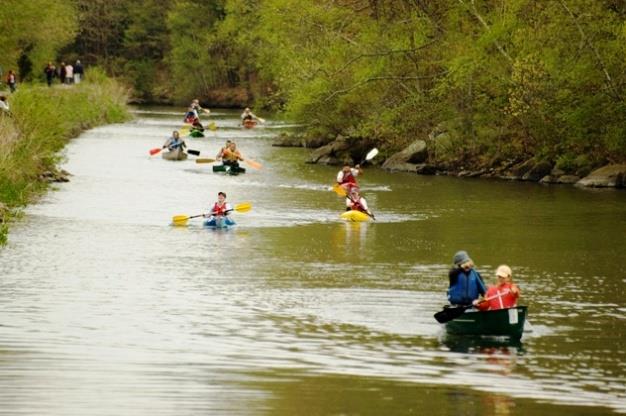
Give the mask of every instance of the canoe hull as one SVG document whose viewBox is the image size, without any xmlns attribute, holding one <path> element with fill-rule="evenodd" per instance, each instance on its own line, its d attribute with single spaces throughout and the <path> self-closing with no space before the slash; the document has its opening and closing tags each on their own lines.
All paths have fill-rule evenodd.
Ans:
<svg viewBox="0 0 626 416">
<path fill-rule="evenodd" d="M 256 121 L 252 120 L 245 120 L 243 123 L 244 128 L 251 129 L 255 127 L 257 123 Z"/>
<path fill-rule="evenodd" d="M 177 161 L 186 160 L 188 156 L 184 151 L 183 149 L 179 148 L 172 151 L 164 152 L 162 154 L 162 158 L 166 160 Z"/>
<path fill-rule="evenodd" d="M 203 132 L 196 130 L 191 130 L 189 134 L 190 137 L 194 138 L 198 138 L 205 137 Z"/>
<path fill-rule="evenodd" d="M 245 173 L 246 169 L 245 168 L 229 166 L 227 165 L 214 165 L 212 168 L 213 172 L 223 172 L 227 174 L 233 175 L 237 175 L 241 173 Z"/>
<path fill-rule="evenodd" d="M 362 222 L 367 221 L 371 218 L 368 215 L 360 211 L 356 210 L 351 210 L 345 212 L 340 215 L 341 218 L 347 221 L 356 222 Z"/>
<path fill-rule="evenodd" d="M 459 317 L 444 324 L 448 333 L 460 335 L 508 336 L 514 339 L 519 339 L 522 335 L 527 314 L 527 306 L 519 306 L 512 308 L 488 311 L 479 311 L 472 309 L 468 310 Z"/>
</svg>

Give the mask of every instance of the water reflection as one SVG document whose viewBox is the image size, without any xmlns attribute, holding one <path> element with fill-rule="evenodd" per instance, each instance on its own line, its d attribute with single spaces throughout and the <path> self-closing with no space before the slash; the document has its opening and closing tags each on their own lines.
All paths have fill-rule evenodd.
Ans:
<svg viewBox="0 0 626 416">
<path fill-rule="evenodd" d="M 367 238 L 370 225 L 368 222 L 343 222 L 334 228 L 331 236 L 332 247 L 337 253 L 341 253 L 346 258 L 360 259 L 362 260 L 366 257 Z"/>
</svg>

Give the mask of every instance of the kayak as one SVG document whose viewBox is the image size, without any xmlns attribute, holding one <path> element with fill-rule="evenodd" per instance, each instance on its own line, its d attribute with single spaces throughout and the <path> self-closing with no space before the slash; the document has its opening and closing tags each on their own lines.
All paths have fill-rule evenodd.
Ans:
<svg viewBox="0 0 626 416">
<path fill-rule="evenodd" d="M 204 227 L 213 228 L 227 228 L 236 224 L 233 220 L 227 217 L 221 216 L 217 216 L 219 217 L 213 217 L 203 222 Z"/>
<path fill-rule="evenodd" d="M 527 314 L 527 306 L 518 306 L 513 308 L 485 311 L 481 311 L 474 309 L 469 309 L 458 317 L 446 323 L 445 325 L 447 333 L 462 335 L 476 335 L 507 336 L 516 339 L 521 338 L 523 332 Z"/>
<path fill-rule="evenodd" d="M 237 175 L 241 173 L 245 173 L 246 169 L 238 166 L 220 165 L 214 165 L 212 168 L 214 173 L 215 172 L 225 172 L 226 174 L 233 175 Z"/>
<path fill-rule="evenodd" d="M 172 151 L 164 152 L 162 152 L 162 158 L 166 160 L 173 160 L 171 161 L 183 160 L 187 159 L 187 155 L 182 148 L 177 148 Z"/>
<path fill-rule="evenodd" d="M 370 218 L 366 213 L 356 210 L 351 210 L 349 211 L 344 212 L 339 216 L 343 219 L 347 221 L 357 222 L 361 222 L 369 220 Z"/>
<path fill-rule="evenodd" d="M 249 129 L 253 128 L 256 126 L 257 122 L 254 120 L 247 119 L 249 120 L 243 120 L 243 127 Z"/>
<path fill-rule="evenodd" d="M 192 130 L 189 132 L 189 136 L 193 138 L 198 138 L 205 137 L 203 132 L 198 130 Z"/>
</svg>

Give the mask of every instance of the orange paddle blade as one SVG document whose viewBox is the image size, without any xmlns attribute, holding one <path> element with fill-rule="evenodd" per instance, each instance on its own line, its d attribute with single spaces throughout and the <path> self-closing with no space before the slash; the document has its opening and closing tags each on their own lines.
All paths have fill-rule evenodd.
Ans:
<svg viewBox="0 0 626 416">
<path fill-rule="evenodd" d="M 262 164 L 253 160 L 248 159 L 244 159 L 245 163 L 249 165 L 251 167 L 255 169 L 262 169 Z"/>
</svg>

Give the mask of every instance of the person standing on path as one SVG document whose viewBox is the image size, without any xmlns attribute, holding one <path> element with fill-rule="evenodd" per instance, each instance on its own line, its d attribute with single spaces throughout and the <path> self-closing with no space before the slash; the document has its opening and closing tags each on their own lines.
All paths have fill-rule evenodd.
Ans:
<svg viewBox="0 0 626 416">
<path fill-rule="evenodd" d="M 58 69 L 58 74 L 59 80 L 61 84 L 65 84 L 66 74 L 66 66 L 65 62 L 61 62 L 61 63 Z"/>
<path fill-rule="evenodd" d="M 73 83 L 74 75 L 73 71 L 73 67 L 72 65 L 68 63 L 65 68 L 66 76 L 65 80 L 68 85 Z"/>
<path fill-rule="evenodd" d="M 6 81 L 11 93 L 14 93 L 16 89 L 17 85 L 17 79 L 16 75 L 13 70 L 9 70 L 8 72 Z"/>
<path fill-rule="evenodd" d="M 80 60 L 77 60 L 75 64 L 73 69 L 74 71 L 74 82 L 75 84 L 79 84 L 82 80 L 84 72 L 84 69 L 82 64 Z"/>
<path fill-rule="evenodd" d="M 53 79 L 56 75 L 56 69 L 52 62 L 48 62 L 47 66 L 45 67 L 44 72 L 46 78 L 47 84 L 50 87 L 52 85 Z"/>
</svg>

